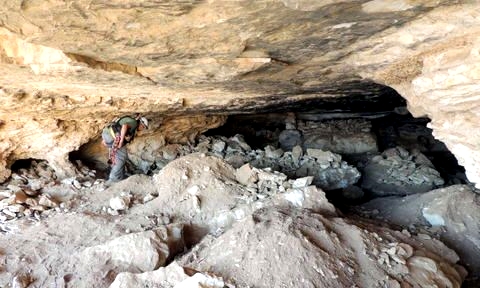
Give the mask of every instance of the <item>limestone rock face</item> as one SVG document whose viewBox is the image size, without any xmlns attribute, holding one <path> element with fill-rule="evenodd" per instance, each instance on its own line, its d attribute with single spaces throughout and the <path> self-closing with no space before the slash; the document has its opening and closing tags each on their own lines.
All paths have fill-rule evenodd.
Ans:
<svg viewBox="0 0 480 288">
<path fill-rule="evenodd" d="M 392 87 L 408 100 L 408 109 L 417 116 L 426 115 L 432 119 L 431 127 L 435 136 L 446 144 L 466 169 L 469 180 L 480 183 L 479 149 L 480 135 L 476 134 L 479 113 L 477 92 L 480 22 L 480 4 L 454 4 L 450 1 L 320 1 L 300 0 L 266 1 L 109 1 L 22 1 L 1 0 L 0 5 L 0 100 L 0 182 L 9 177 L 11 164 L 20 159 L 42 159 L 47 161 L 61 178 L 73 174 L 74 168 L 69 160 L 69 153 L 96 139 L 102 127 L 117 115 L 140 112 L 152 120 L 152 128 L 144 136 L 166 139 L 170 142 L 187 142 L 203 131 L 221 125 L 228 113 L 247 113 L 297 105 L 330 103 L 336 101 L 343 106 L 356 96 L 378 100 L 387 98 L 381 85 L 372 85 L 372 81 Z"/>
</svg>

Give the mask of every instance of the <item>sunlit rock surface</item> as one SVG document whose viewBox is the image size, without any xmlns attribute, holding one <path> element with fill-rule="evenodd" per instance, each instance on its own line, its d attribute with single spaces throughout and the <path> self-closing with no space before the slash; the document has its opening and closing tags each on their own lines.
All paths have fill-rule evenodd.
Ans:
<svg viewBox="0 0 480 288">
<path fill-rule="evenodd" d="M 356 96 L 379 101 L 389 98 L 382 86 L 372 86 L 372 81 L 392 87 L 408 100 L 408 109 L 416 116 L 428 115 L 435 137 L 444 142 L 466 169 L 470 181 L 480 182 L 479 148 L 480 135 L 476 133 L 479 113 L 478 103 L 480 4 L 454 4 L 450 1 L 308 1 L 189 1 L 160 3 L 156 1 L 36 1 L 0 1 L 0 98 L 2 104 L 0 108 L 0 182 L 9 177 L 11 164 L 20 159 L 45 159 L 61 177 L 72 175 L 74 168 L 68 160 L 69 153 L 94 140 L 103 125 L 118 115 L 137 112 L 144 113 L 153 123 L 146 136 L 186 143 L 199 133 L 225 123 L 224 115 L 230 113 L 248 113 L 303 105 L 320 105 L 337 101 L 346 110 Z M 393 104 L 384 106 L 386 110 L 395 108 Z"/>
</svg>

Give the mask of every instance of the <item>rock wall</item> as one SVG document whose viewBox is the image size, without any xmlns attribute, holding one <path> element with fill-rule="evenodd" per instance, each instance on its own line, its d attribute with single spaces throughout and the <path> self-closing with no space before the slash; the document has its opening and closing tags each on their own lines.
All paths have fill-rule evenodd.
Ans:
<svg viewBox="0 0 480 288">
<path fill-rule="evenodd" d="M 361 73 L 365 77 L 371 77 L 396 89 L 408 102 L 408 109 L 415 117 L 428 116 L 432 121 L 428 126 L 433 129 L 433 137 L 443 141 L 466 169 L 469 180 L 478 184 L 480 180 L 480 166 L 478 162 L 480 136 L 477 132 L 479 123 L 477 118 L 480 112 L 478 90 L 480 46 L 478 39 L 480 32 L 478 28 L 480 12 L 480 7 L 476 4 L 469 5 L 457 5 L 442 9 L 435 10 L 399 28 L 391 28 L 384 31 L 377 41 L 365 41 L 360 44 L 358 53 L 350 58 L 353 64 L 367 68 Z"/>
<path fill-rule="evenodd" d="M 228 113 L 252 113 L 265 109 L 275 109 L 292 103 L 320 99 L 338 99 L 344 103 L 353 94 L 370 93 L 366 80 L 372 80 L 392 87 L 408 100 L 408 108 L 416 116 L 429 116 L 434 136 L 446 144 L 466 169 L 470 181 L 480 183 L 479 148 L 477 91 L 480 4 L 453 4 L 449 1 L 351 1 L 188 1 L 159 3 L 155 1 L 116 1 L 107 3 L 95 1 L 4 1 L 0 2 L 0 97 L 2 105 L 0 109 L 0 182 L 8 178 L 10 165 L 19 159 L 46 159 L 61 177 L 69 175 L 73 168 L 68 159 L 69 153 L 96 138 L 102 126 L 120 114 L 142 112 L 155 123 L 149 133 L 153 137 L 164 137 L 168 142 L 185 141 L 202 131 L 222 124 Z M 185 119 L 185 125 L 168 124 L 171 119 Z M 371 94 L 372 102 L 382 94 Z M 355 80 L 355 85 L 345 86 Z"/>
</svg>

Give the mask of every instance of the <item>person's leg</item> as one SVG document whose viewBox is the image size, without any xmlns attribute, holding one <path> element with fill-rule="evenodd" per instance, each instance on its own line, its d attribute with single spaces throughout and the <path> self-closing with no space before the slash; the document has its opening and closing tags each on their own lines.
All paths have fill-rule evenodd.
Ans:
<svg viewBox="0 0 480 288">
<path fill-rule="evenodd" d="M 115 162 L 111 168 L 111 170 L 109 176 L 109 181 L 119 181 L 123 179 L 124 177 L 124 172 L 125 166 L 127 159 L 127 153 L 126 146 L 121 147 L 123 148 L 118 149 L 115 153 Z"/>
</svg>

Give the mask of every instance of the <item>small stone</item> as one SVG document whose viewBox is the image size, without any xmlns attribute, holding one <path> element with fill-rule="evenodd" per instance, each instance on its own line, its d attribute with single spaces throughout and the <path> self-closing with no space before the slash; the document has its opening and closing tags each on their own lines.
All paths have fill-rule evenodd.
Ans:
<svg viewBox="0 0 480 288">
<path fill-rule="evenodd" d="M 149 202 L 154 199 L 155 199 L 155 196 L 151 194 L 146 195 L 143 199 L 143 203 L 145 203 Z"/>
<path fill-rule="evenodd" d="M 301 145 L 303 141 L 303 136 L 301 131 L 294 129 L 290 130 L 285 130 L 281 132 L 279 136 L 279 141 L 278 139 L 281 148 L 285 151 L 291 151 L 293 147 L 298 146 L 296 145 Z"/>
<path fill-rule="evenodd" d="M 240 183 L 246 186 L 250 186 L 248 185 L 258 181 L 258 176 L 252 168 L 250 164 L 248 163 L 247 163 L 236 170 L 236 180 Z"/>
<path fill-rule="evenodd" d="M 47 194 L 43 194 L 37 199 L 39 199 L 38 202 L 39 205 L 43 205 L 43 206 L 51 208 L 59 206 L 58 205 L 58 203 L 54 200 Z"/>
<path fill-rule="evenodd" d="M 270 145 L 269 145 L 265 147 L 265 157 L 274 159 L 278 159 L 281 158 L 284 152 L 281 148 L 277 149 Z"/>
<path fill-rule="evenodd" d="M 316 158 L 318 163 L 341 162 L 341 156 L 333 153 L 329 151 L 324 151 L 320 149 L 307 149 L 307 155 Z"/>
<path fill-rule="evenodd" d="M 82 186 L 80 182 L 78 180 L 74 179 L 72 183 L 72 184 L 75 188 L 80 189 L 82 188 Z"/>
<path fill-rule="evenodd" d="M 82 185 L 85 187 L 89 188 L 93 186 L 93 183 L 89 181 L 85 181 L 87 182 L 83 182 Z"/>
<path fill-rule="evenodd" d="M 15 192 L 20 191 L 23 189 L 16 185 L 9 184 L 8 186 L 7 184 L 7 189 L 12 191 Z"/>
<path fill-rule="evenodd" d="M 111 208 L 108 208 L 107 212 L 111 215 L 115 216 L 119 215 L 118 211 Z"/>
<path fill-rule="evenodd" d="M 23 211 L 23 214 L 27 217 L 29 217 L 33 215 L 33 211 L 31 209 L 27 208 Z"/>
<path fill-rule="evenodd" d="M 297 145 L 292 148 L 292 159 L 294 163 L 294 164 L 298 165 L 299 162 L 301 157 L 303 156 L 303 149 L 298 145 Z"/>
<path fill-rule="evenodd" d="M 15 205 L 8 206 L 7 209 L 12 212 L 16 213 L 23 212 L 25 209 L 25 207 L 19 204 L 13 204 Z"/>
<path fill-rule="evenodd" d="M 40 193 L 36 190 L 34 190 L 29 187 L 26 187 L 22 190 L 26 193 L 25 194 L 31 197 L 34 197 L 38 195 Z"/>
<path fill-rule="evenodd" d="M 240 148 L 247 152 L 252 150 L 250 146 L 245 142 L 243 135 L 239 134 L 236 134 L 236 135 L 228 139 L 236 143 L 240 146 Z M 228 144 L 231 145 L 231 143 Z"/>
<path fill-rule="evenodd" d="M 218 140 L 214 142 L 212 146 L 212 151 L 219 153 L 223 152 L 225 150 L 226 144 L 225 142 Z"/>
<path fill-rule="evenodd" d="M 26 199 L 27 199 L 27 195 L 21 190 L 20 190 L 16 192 L 15 193 L 15 201 L 13 202 L 17 203 L 22 204 L 20 203 L 25 203 Z"/>
<path fill-rule="evenodd" d="M 12 192 L 8 190 L 3 190 L 1 191 L 0 192 L 0 200 L 11 197 L 12 196 Z"/>
<path fill-rule="evenodd" d="M 37 205 L 35 206 L 31 206 L 30 209 L 35 211 L 36 212 L 40 211 L 44 211 L 47 209 L 43 206 L 41 205 Z"/>
<path fill-rule="evenodd" d="M 121 197 L 117 197 L 111 198 L 109 203 L 111 208 L 114 210 L 127 210 L 129 207 L 130 202 L 130 198 L 126 196 L 119 196 Z"/>
<path fill-rule="evenodd" d="M 193 186 L 187 189 L 187 192 L 191 195 L 198 195 L 199 190 L 200 190 L 198 186 L 196 185 Z"/>
<path fill-rule="evenodd" d="M 398 246 L 397 255 L 403 258 L 403 259 L 407 259 L 413 255 L 413 247 L 405 243 L 399 243 Z"/>
<path fill-rule="evenodd" d="M 308 186 L 311 185 L 312 182 L 314 177 L 312 176 L 308 176 L 306 177 L 295 179 L 293 183 L 292 184 L 292 188 L 296 189 L 297 188 L 303 188 Z"/>
<path fill-rule="evenodd" d="M 39 205 L 38 200 L 34 198 L 27 198 L 25 202 L 25 204 L 27 204 L 29 206 L 35 206 Z"/>
<path fill-rule="evenodd" d="M 200 211 L 201 209 L 201 202 L 199 197 L 197 196 L 193 196 L 192 199 L 193 204 L 193 208 L 197 211 Z"/>
<path fill-rule="evenodd" d="M 8 209 L 3 209 L 2 211 L 9 219 L 16 218 L 16 213 L 11 211 Z"/>
<path fill-rule="evenodd" d="M 385 251 L 385 252 L 391 256 L 396 255 L 396 247 L 392 247 L 388 249 Z"/>
</svg>

